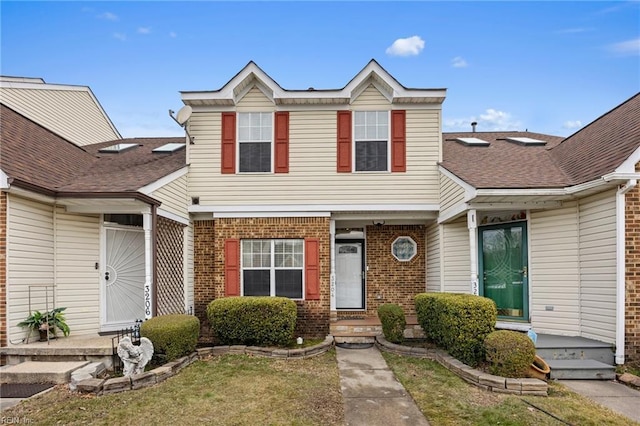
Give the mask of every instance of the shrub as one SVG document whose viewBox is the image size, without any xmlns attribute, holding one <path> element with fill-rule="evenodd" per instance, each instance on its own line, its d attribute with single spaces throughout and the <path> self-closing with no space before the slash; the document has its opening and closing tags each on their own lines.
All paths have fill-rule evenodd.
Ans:
<svg viewBox="0 0 640 426">
<path fill-rule="evenodd" d="M 146 337 L 153 343 L 155 352 L 164 353 L 168 361 L 174 360 L 191 353 L 195 350 L 200 331 L 200 322 L 198 318 L 194 316 L 181 314 L 171 314 L 154 317 L 142 323 L 140 330 L 141 336 Z"/>
<path fill-rule="evenodd" d="M 207 308 L 207 316 L 212 330 L 217 339 L 224 344 L 265 345 L 273 345 L 286 346 L 293 338 L 296 325 L 297 309 L 295 302 L 290 299 L 282 297 L 229 297 L 211 301 Z"/>
<path fill-rule="evenodd" d="M 424 293 L 416 296 L 415 303 L 418 321 L 425 333 L 434 343 L 448 351 L 450 355 L 471 366 L 475 366 L 485 358 L 484 345 L 484 338 L 494 330 L 497 317 L 497 310 L 494 302 L 488 298 L 467 294 L 441 293 Z"/>
<path fill-rule="evenodd" d="M 485 339 L 486 358 L 490 363 L 490 372 L 496 375 L 515 378 L 526 377 L 530 366 L 534 360 L 536 352 L 534 343 L 527 335 L 519 332 L 507 330 L 500 330 L 490 333 Z"/>
<path fill-rule="evenodd" d="M 403 310 L 398 304 L 383 304 L 378 307 L 377 313 L 382 325 L 383 333 L 386 340 L 395 343 L 401 343 L 404 339 L 404 332 L 406 325 L 406 318 Z"/>
</svg>

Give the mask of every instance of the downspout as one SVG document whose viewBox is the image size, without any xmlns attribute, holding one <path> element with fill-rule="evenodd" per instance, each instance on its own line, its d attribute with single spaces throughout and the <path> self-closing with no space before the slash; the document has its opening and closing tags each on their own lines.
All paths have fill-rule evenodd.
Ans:
<svg viewBox="0 0 640 426">
<path fill-rule="evenodd" d="M 637 179 L 631 179 L 624 185 L 619 187 L 616 194 L 616 288 L 616 347 L 615 360 L 616 364 L 621 365 L 625 363 L 625 322 L 626 310 L 625 303 L 626 281 L 626 256 L 625 252 L 626 238 L 626 211 L 625 194 L 634 188 L 637 184 Z"/>
<path fill-rule="evenodd" d="M 467 214 L 467 221 L 469 232 L 470 262 L 470 273 L 471 293 L 475 295 L 479 295 L 478 270 L 478 258 L 477 235 L 477 211 L 474 209 L 470 209 Z"/>
<path fill-rule="evenodd" d="M 335 246 L 335 237 L 336 231 L 335 224 L 335 220 L 331 218 L 330 223 L 330 317 L 332 321 L 337 320 L 336 299 L 336 279 Z"/>
</svg>

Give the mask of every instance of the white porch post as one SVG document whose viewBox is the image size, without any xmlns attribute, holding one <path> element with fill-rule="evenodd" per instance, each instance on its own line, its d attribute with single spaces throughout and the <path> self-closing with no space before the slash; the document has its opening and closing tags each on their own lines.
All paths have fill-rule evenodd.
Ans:
<svg viewBox="0 0 640 426">
<path fill-rule="evenodd" d="M 332 312 L 336 311 L 336 291 L 335 252 L 335 220 L 331 218 L 330 223 L 330 311 Z"/>
<path fill-rule="evenodd" d="M 152 284 L 153 264 L 153 259 L 152 252 L 153 254 L 152 239 L 152 213 L 143 213 L 143 219 L 144 239 L 145 243 L 144 247 L 145 265 L 144 301 L 145 320 L 152 317 L 153 309 L 153 293 L 152 295 L 153 288 Z"/>
<path fill-rule="evenodd" d="M 633 179 L 628 181 L 626 185 L 620 187 L 616 194 L 616 280 L 616 345 L 615 362 L 620 365 L 624 364 L 625 358 L 625 318 L 626 314 L 625 299 L 626 277 L 626 255 L 625 251 L 626 239 L 626 211 L 625 194 L 636 186 L 637 180 Z"/>
<path fill-rule="evenodd" d="M 471 293 L 475 295 L 479 295 L 478 272 L 478 258 L 477 235 L 477 212 L 474 208 L 468 211 L 467 218 L 469 233 L 470 259 L 470 271 Z"/>
</svg>

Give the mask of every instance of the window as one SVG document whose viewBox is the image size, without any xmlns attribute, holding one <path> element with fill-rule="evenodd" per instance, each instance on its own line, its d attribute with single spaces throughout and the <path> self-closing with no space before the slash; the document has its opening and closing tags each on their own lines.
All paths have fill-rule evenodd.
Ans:
<svg viewBox="0 0 640 426">
<path fill-rule="evenodd" d="M 266 112 L 238 113 L 238 133 L 239 155 L 239 172 L 270 172 L 272 163 L 271 158 L 272 148 L 273 130 L 272 123 L 273 119 L 272 113 Z"/>
<path fill-rule="evenodd" d="M 392 254 L 396 259 L 400 261 L 405 262 L 409 261 L 415 257 L 417 253 L 417 244 L 411 237 L 407 236 L 403 236 L 395 239 L 392 245 Z"/>
<path fill-rule="evenodd" d="M 304 265 L 303 246 L 304 240 L 242 240 L 241 247 L 243 296 L 279 296 L 297 299 L 303 299 L 303 271 Z"/>
<path fill-rule="evenodd" d="M 354 111 L 355 171 L 388 171 L 388 165 L 389 116 L 389 111 Z"/>
</svg>

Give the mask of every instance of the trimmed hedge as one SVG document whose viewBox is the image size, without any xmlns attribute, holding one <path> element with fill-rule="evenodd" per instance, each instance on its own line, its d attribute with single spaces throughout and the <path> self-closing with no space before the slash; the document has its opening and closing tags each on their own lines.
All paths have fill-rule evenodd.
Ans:
<svg viewBox="0 0 640 426">
<path fill-rule="evenodd" d="M 505 377 L 518 378 L 527 377 L 530 366 L 533 362 L 535 357 L 536 351 L 534 343 L 526 334 L 514 331 L 506 330 L 499 330 L 491 333 L 485 338 L 486 359 L 491 364 L 489 368 L 492 374 Z"/>
<path fill-rule="evenodd" d="M 377 313 L 382 325 L 383 333 L 386 340 L 393 343 L 401 343 L 404 339 L 404 332 L 406 325 L 406 320 L 404 311 L 398 304 L 382 304 L 377 308 Z"/>
<path fill-rule="evenodd" d="M 415 305 L 419 323 L 425 333 L 434 343 L 448 351 L 450 355 L 467 364 L 474 367 L 485 358 L 484 341 L 485 337 L 494 330 L 497 318 L 497 311 L 495 303 L 488 298 L 467 294 L 443 293 L 422 293 L 415 296 Z"/>
<path fill-rule="evenodd" d="M 235 344 L 267 346 L 271 345 L 286 346 L 293 338 L 296 325 L 297 307 L 293 300 L 282 297 L 229 297 L 214 300 L 207 306 L 207 315 L 212 331 L 217 339 L 223 344 Z"/>
<path fill-rule="evenodd" d="M 153 343 L 155 352 L 162 353 L 166 355 L 168 361 L 174 360 L 191 353 L 195 350 L 200 331 L 200 322 L 198 318 L 191 315 L 175 314 L 154 317 L 142 323 L 140 330 L 141 336 L 146 337 Z"/>
</svg>

